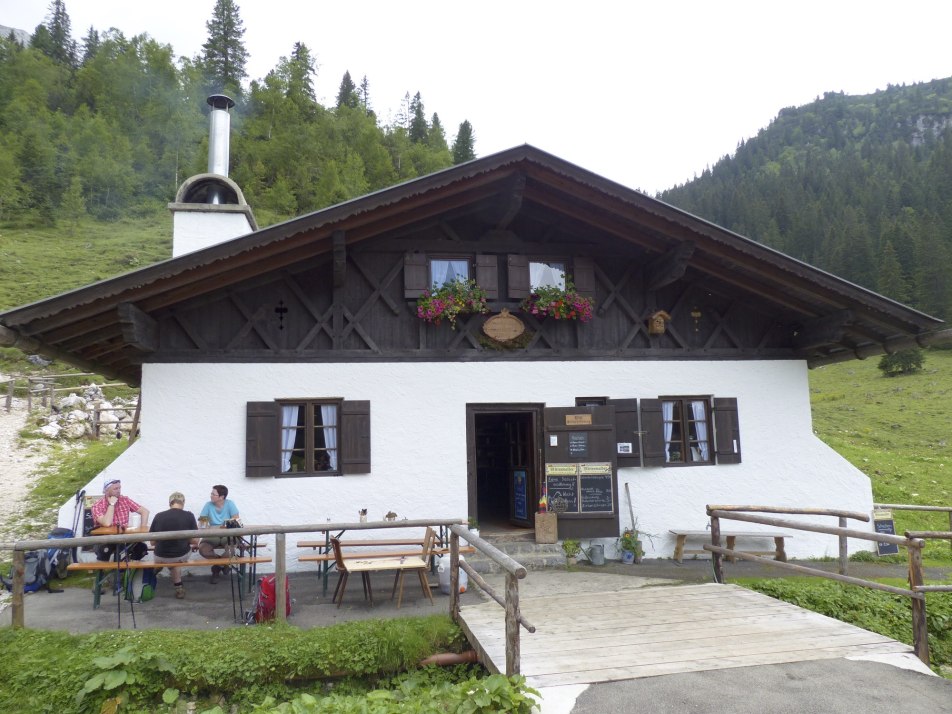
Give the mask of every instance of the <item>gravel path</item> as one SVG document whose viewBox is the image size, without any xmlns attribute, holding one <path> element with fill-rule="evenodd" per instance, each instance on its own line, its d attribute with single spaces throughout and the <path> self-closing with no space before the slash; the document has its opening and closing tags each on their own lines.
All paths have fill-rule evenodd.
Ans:
<svg viewBox="0 0 952 714">
<path fill-rule="evenodd" d="M 7 412 L 4 401 L 0 400 L 0 483 L 4 492 L 0 500 L 0 540 L 11 539 L 18 534 L 13 531 L 18 518 L 25 508 L 28 496 L 33 486 L 40 476 L 39 471 L 47 459 L 50 451 L 50 445 L 43 440 L 33 440 L 26 442 L 20 442 L 19 433 L 26 424 L 27 413 L 25 400 L 13 399 L 11 411 Z M 44 529 L 51 524 L 43 524 Z"/>
</svg>

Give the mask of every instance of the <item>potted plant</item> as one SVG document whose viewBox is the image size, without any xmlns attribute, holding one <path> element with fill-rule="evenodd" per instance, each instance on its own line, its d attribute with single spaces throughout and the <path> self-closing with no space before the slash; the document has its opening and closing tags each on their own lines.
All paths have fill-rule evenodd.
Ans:
<svg viewBox="0 0 952 714">
<path fill-rule="evenodd" d="M 577 564 L 577 557 L 581 550 L 581 546 L 580 541 L 572 539 L 566 539 L 562 541 L 561 546 L 566 558 L 566 565 L 567 569 L 573 567 Z"/>
<path fill-rule="evenodd" d="M 475 517 L 468 517 L 468 527 L 471 533 L 477 537 L 479 537 L 480 533 L 477 520 Z"/>
<path fill-rule="evenodd" d="M 522 300 L 520 308 L 527 313 L 540 318 L 549 317 L 559 320 L 578 320 L 582 322 L 590 321 L 594 315 L 594 299 L 580 295 L 570 279 L 566 275 L 564 288 L 557 286 L 540 286 Z"/>
<path fill-rule="evenodd" d="M 484 314 L 489 312 L 486 292 L 472 279 L 457 279 L 424 291 L 417 301 L 417 317 L 438 326 L 445 318 L 450 324 L 451 328 L 455 330 L 457 315 L 466 313 Z"/>
<path fill-rule="evenodd" d="M 622 554 L 621 562 L 625 564 L 630 564 L 641 561 L 642 551 L 640 542 L 637 531 L 626 529 L 620 538 L 618 544 Z"/>
</svg>

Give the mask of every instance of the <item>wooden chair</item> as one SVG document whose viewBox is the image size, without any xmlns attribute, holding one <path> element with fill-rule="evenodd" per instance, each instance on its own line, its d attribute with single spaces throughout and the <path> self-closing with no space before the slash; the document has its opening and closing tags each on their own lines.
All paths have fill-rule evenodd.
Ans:
<svg viewBox="0 0 952 714">
<path fill-rule="evenodd" d="M 334 555 L 336 567 L 339 573 L 339 577 L 332 601 L 337 603 L 337 608 L 341 605 L 349 574 L 345 559 L 343 558 L 339 539 L 331 536 L 330 541 Z M 372 593 L 368 571 L 361 571 L 365 600 L 369 595 L 372 603 Z"/>
<path fill-rule="evenodd" d="M 436 532 L 428 526 L 425 532 L 421 554 L 418 565 L 416 556 L 409 557 L 405 563 L 401 563 L 401 567 L 397 572 L 391 597 L 397 592 L 397 609 L 401 606 L 403 591 L 403 580 L 405 572 L 412 569 L 418 574 L 424 595 L 430 600 L 432 606 L 434 602 L 426 574 L 428 570 L 436 541 Z"/>
</svg>

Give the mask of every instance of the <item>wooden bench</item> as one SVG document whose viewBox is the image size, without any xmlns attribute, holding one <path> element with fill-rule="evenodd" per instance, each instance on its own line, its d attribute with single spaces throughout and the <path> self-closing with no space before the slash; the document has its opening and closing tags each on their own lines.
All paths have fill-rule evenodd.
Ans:
<svg viewBox="0 0 952 714">
<path fill-rule="evenodd" d="M 786 558 L 784 546 L 784 539 L 794 537 L 782 532 L 754 531 L 745 532 L 737 531 L 721 531 L 720 536 L 726 540 L 726 547 L 734 551 L 737 538 L 773 538 L 775 546 L 773 550 L 745 550 L 742 552 L 760 555 L 774 555 L 775 560 L 785 562 Z M 673 558 L 676 562 L 681 563 L 685 553 L 692 554 L 702 554 L 710 552 L 702 549 L 685 549 L 685 543 L 688 538 L 697 537 L 705 537 L 709 542 L 711 538 L 711 530 L 682 530 L 670 529 L 669 532 L 676 536 L 676 543 Z M 734 562 L 735 558 L 728 557 L 729 562 Z"/>
<path fill-rule="evenodd" d="M 68 571 L 84 571 L 96 573 L 96 581 L 93 588 L 93 606 L 96 610 L 100 606 L 102 584 L 105 578 L 112 572 L 118 571 L 152 569 L 159 569 L 172 566 L 184 568 L 195 567 L 208 567 L 217 566 L 231 569 L 271 562 L 271 558 L 262 556 L 253 557 L 225 557 L 208 559 L 198 558 L 179 563 L 157 563 L 151 560 L 122 561 L 95 561 L 71 563 L 67 568 Z M 241 587 L 239 582 L 239 596 Z"/>
</svg>

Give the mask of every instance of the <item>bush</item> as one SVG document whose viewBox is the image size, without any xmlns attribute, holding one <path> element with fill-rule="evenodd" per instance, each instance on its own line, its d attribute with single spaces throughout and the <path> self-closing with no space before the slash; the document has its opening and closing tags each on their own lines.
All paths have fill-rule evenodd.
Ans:
<svg viewBox="0 0 952 714">
<path fill-rule="evenodd" d="M 901 350 L 891 354 L 883 355 L 878 364 L 878 368 L 883 372 L 884 376 L 891 377 L 906 374 L 911 374 L 922 370 L 924 361 L 924 355 L 922 350 L 918 349 L 910 349 L 906 350 Z"/>
</svg>

